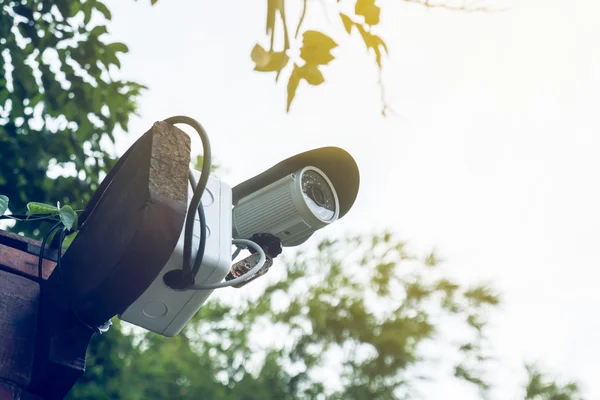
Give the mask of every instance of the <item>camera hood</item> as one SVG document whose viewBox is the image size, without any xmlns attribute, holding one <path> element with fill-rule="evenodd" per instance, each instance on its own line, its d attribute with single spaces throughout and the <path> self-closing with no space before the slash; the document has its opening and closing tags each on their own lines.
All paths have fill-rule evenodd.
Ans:
<svg viewBox="0 0 600 400">
<path fill-rule="evenodd" d="M 323 171 L 332 183 L 338 195 L 340 211 L 339 218 L 343 217 L 351 208 L 357 196 L 360 180 L 358 167 L 353 157 L 343 149 L 336 147 L 323 147 L 298 154 L 283 161 L 256 176 L 241 183 L 233 188 L 232 198 L 234 206 L 243 198 L 272 183 L 307 166 L 313 166 Z"/>
</svg>

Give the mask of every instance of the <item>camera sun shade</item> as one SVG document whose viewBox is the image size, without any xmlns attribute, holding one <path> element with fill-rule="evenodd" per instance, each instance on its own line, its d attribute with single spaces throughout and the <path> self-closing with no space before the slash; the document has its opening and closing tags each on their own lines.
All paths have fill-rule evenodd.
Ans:
<svg viewBox="0 0 600 400">
<path fill-rule="evenodd" d="M 325 147 L 302 153 L 281 162 L 264 172 L 236 186 L 233 190 L 234 224 L 237 228 L 233 235 L 240 237 L 259 232 L 268 232 L 279 236 L 285 246 L 293 246 L 302 243 L 315 231 L 344 216 L 352 206 L 357 196 L 359 185 L 359 173 L 355 160 L 345 151 L 336 147 Z M 276 208 L 284 204 L 278 201 L 271 205 L 261 204 L 256 196 L 262 196 L 266 200 L 275 198 L 279 189 L 282 197 L 287 197 L 287 204 L 294 204 L 293 212 L 299 225 L 289 224 L 287 228 L 277 222 L 284 220 L 270 221 L 266 218 L 281 215 Z M 253 215 L 263 217 L 253 221 L 251 227 L 245 219 Z M 303 229 L 302 224 L 308 225 L 311 229 Z M 248 206 L 254 207 L 254 212 L 249 212 Z M 285 194 L 286 189 L 292 193 Z M 333 189 L 328 193 L 329 186 Z"/>
</svg>

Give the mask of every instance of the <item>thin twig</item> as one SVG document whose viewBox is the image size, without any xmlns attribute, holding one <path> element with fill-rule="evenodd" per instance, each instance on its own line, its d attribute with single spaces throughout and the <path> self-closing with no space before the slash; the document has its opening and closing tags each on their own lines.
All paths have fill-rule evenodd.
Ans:
<svg viewBox="0 0 600 400">
<path fill-rule="evenodd" d="M 283 1 L 280 9 L 280 15 L 282 20 L 284 31 L 284 51 L 288 49 L 289 47 L 289 37 L 287 23 L 287 19 L 285 11 L 285 1 Z"/>
<path fill-rule="evenodd" d="M 58 216 L 58 214 L 50 214 L 49 216 L 43 217 L 37 217 L 29 218 L 31 217 L 24 218 L 16 217 L 12 215 L 6 215 L 0 216 L 0 219 L 8 219 L 18 221 L 20 222 L 37 221 L 43 220 L 56 221 L 59 219 L 57 218 L 53 218 L 54 215 Z"/>
<path fill-rule="evenodd" d="M 389 115 L 390 114 L 395 115 L 395 111 L 391 108 L 386 99 L 385 91 L 385 87 L 383 81 L 383 73 L 382 68 L 378 68 L 378 84 L 380 91 L 380 97 L 382 105 L 381 114 L 385 117 Z"/>
<path fill-rule="evenodd" d="M 297 38 L 306 14 L 307 6 L 307 0 L 304 0 L 303 3 L 303 10 L 297 26 L 295 34 L 295 38 Z"/>
<path fill-rule="evenodd" d="M 503 8 L 499 9 L 494 9 L 484 6 L 472 6 L 467 4 L 466 2 L 462 5 L 454 5 L 450 2 L 446 2 L 434 3 L 429 0 L 402 0 L 409 3 L 413 3 L 421 5 L 427 8 L 436 8 L 448 10 L 453 11 L 457 11 L 470 13 L 481 12 L 496 12 L 507 11 Z"/>
</svg>

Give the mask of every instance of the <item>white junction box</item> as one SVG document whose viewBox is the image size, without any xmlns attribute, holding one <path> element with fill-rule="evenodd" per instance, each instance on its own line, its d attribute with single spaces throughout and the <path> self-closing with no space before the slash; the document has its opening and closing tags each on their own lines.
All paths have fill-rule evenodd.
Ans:
<svg viewBox="0 0 600 400">
<path fill-rule="evenodd" d="M 165 336 L 174 336 L 178 334 L 211 294 L 213 290 L 173 290 L 164 283 L 163 276 L 169 271 L 182 268 L 183 262 L 184 238 L 184 226 L 181 235 L 171 257 L 157 277 L 144 293 L 118 317 L 123 320 Z M 215 178 L 209 177 L 207 187 L 202 197 L 207 226 L 207 236 L 205 250 L 201 266 L 195 280 L 199 284 L 217 283 L 222 281 L 229 271 L 231 263 L 232 201 L 232 192 L 230 186 Z M 200 225 L 198 213 L 196 214 L 192 247 L 192 263 L 200 241 Z M 188 205 L 194 192 L 190 186 L 188 197 Z M 193 170 L 194 177 L 198 182 L 200 173 Z"/>
</svg>

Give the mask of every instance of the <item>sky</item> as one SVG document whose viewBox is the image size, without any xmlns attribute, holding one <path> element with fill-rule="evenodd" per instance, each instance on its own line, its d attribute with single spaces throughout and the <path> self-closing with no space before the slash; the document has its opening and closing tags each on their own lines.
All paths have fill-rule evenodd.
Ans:
<svg viewBox="0 0 600 400">
<path fill-rule="evenodd" d="M 525 361 L 538 361 L 552 371 L 581 382 L 588 399 L 600 398 L 600 384 L 594 373 L 600 370 L 600 347 L 598 343 L 600 294 L 597 289 L 600 231 L 600 187 L 598 183 L 600 140 L 597 107 L 600 102 L 600 27 L 596 21 L 600 6 L 591 0 L 528 0 L 496 2 L 507 11 L 492 13 L 461 13 L 429 9 L 397 1 L 379 1 L 383 11 L 379 34 L 388 42 L 389 56 L 384 59 L 383 82 L 394 115 L 383 118 L 374 57 L 366 52 L 358 36 L 348 36 L 327 2 L 310 1 L 304 28 L 324 30 L 341 45 L 332 52 L 336 59 L 323 70 L 327 82 L 319 87 L 300 86 L 290 113 L 285 113 L 285 80 L 276 86 L 273 75 L 254 73 L 250 53 L 257 40 L 264 41 L 265 2 L 162 0 L 153 8 L 147 0 L 136 2 L 111 0 L 106 2 L 112 12 L 111 39 L 129 45 L 120 76 L 143 83 L 149 87 L 140 100 L 139 117 L 132 119 L 129 135 L 119 135 L 116 151 L 119 155 L 156 121 L 178 113 L 197 118 L 208 131 L 217 162 L 225 168 L 222 177 L 233 186 L 289 156 L 312 148 L 333 145 L 346 149 L 355 157 L 361 172 L 361 188 L 355 206 L 346 217 L 319 233 L 318 237 L 391 229 L 421 253 L 435 248 L 444 259 L 445 268 L 464 283 L 488 282 L 502 293 L 503 305 L 491 323 L 490 336 L 500 364 L 494 382 L 502 388 L 502 398 L 516 398 Z M 424 398 L 476 398 L 474 393 L 445 381 L 424 388 Z M 298 2 L 287 1 L 290 19 L 298 17 Z M 194 149 L 199 152 L 201 145 L 194 137 Z"/>
</svg>

